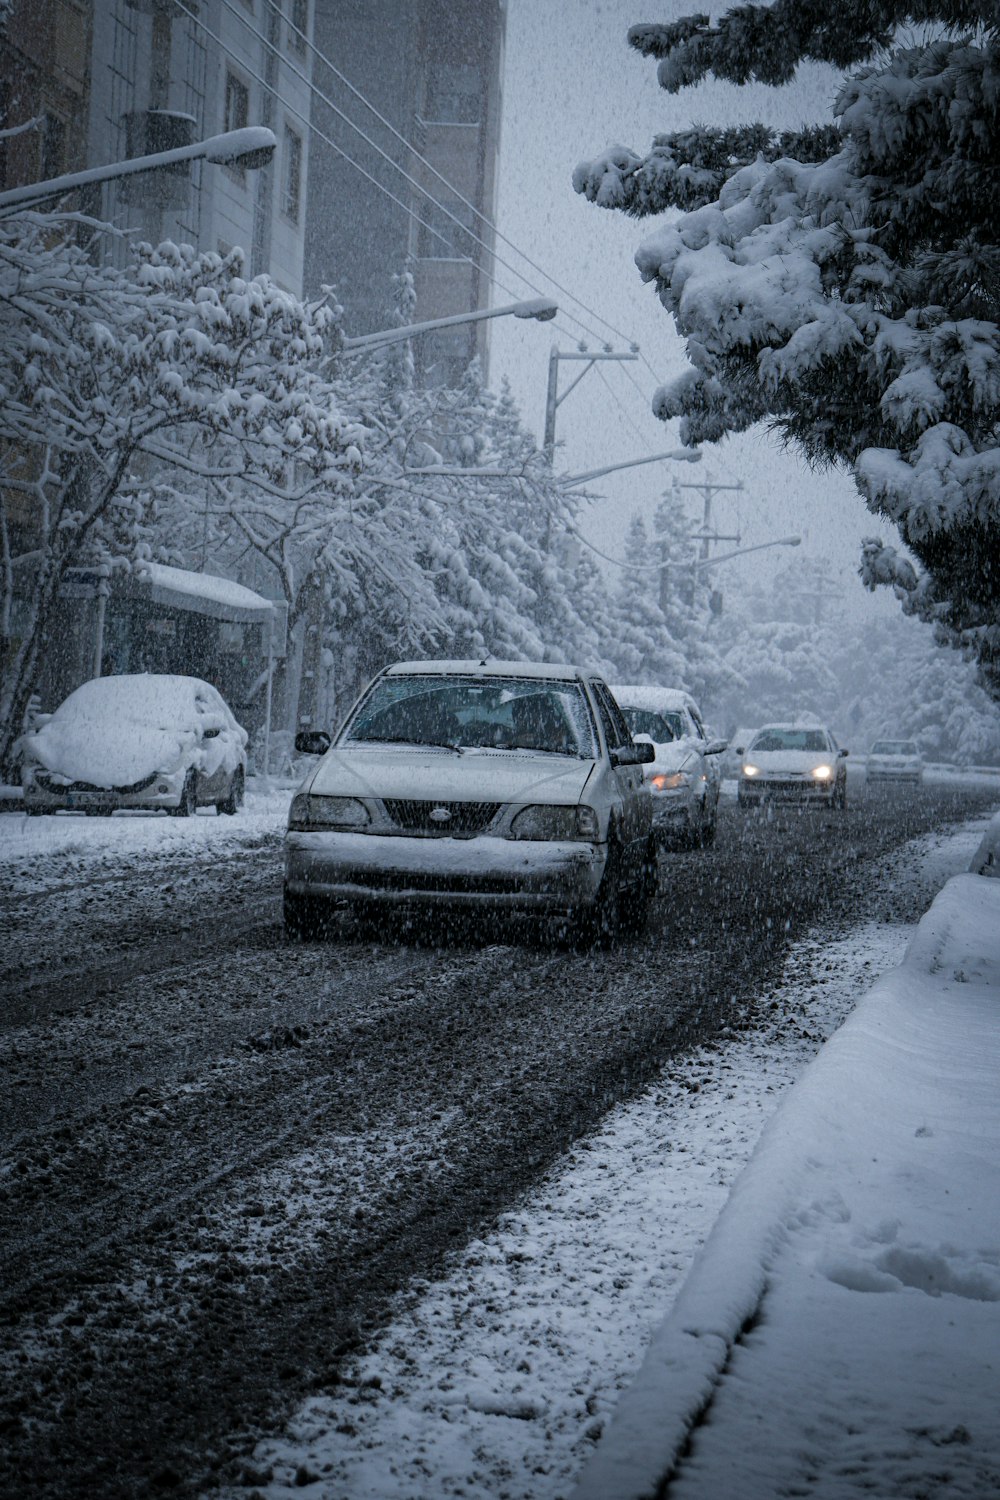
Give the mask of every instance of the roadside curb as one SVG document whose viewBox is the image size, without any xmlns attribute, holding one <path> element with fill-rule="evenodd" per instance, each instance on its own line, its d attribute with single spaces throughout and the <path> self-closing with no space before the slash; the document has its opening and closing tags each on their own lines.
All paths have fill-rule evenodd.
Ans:
<svg viewBox="0 0 1000 1500">
<path fill-rule="evenodd" d="M 614 1412 L 607 1433 L 577 1479 L 571 1500 L 644 1500 L 662 1494 L 682 1462 L 692 1434 L 708 1413 L 742 1337 L 754 1326 L 768 1292 L 769 1278 L 808 1197 L 813 1159 L 803 1144 L 815 1136 L 814 1123 L 818 1116 L 833 1155 L 844 1136 L 848 1115 L 823 1114 L 823 1097 L 845 1089 L 870 1049 L 884 1040 L 890 992 L 904 969 L 934 973 L 934 958 L 960 884 L 978 875 L 1000 876 L 1000 814 L 995 815 L 966 873 L 948 880 L 912 934 L 902 964 L 877 980 L 842 1026 L 824 1046 L 766 1124 L 751 1159 L 735 1181 L 726 1204 L 694 1262 L 669 1314 L 654 1334 L 642 1366 Z"/>
</svg>

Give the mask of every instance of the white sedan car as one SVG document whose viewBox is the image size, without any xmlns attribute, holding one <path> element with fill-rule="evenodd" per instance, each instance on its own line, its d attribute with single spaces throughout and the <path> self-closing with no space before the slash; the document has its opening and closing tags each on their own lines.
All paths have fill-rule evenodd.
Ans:
<svg viewBox="0 0 1000 1500">
<path fill-rule="evenodd" d="M 311 936 L 321 929 L 331 905 L 512 911 L 564 918 L 596 936 L 610 935 L 620 919 L 639 919 L 655 889 L 649 801 L 642 793 L 642 765 L 654 756 L 650 745 L 636 745 L 608 688 L 599 678 L 570 666 L 489 661 L 418 661 L 395 664 L 378 676 L 357 702 L 332 744 L 325 732 L 298 735 L 299 752 L 322 754 L 291 803 L 287 835 L 284 891 L 286 928 L 294 936 Z"/>
<path fill-rule="evenodd" d="M 758 730 L 744 752 L 738 792 L 739 805 L 745 808 L 759 805 L 762 801 L 822 805 L 839 809 L 846 808 L 846 749 L 840 749 L 830 730 L 815 724 L 780 723 L 767 725 Z"/>
<path fill-rule="evenodd" d="M 726 748 L 726 741 L 709 737 L 696 702 L 689 694 L 681 690 L 642 685 L 612 685 L 612 691 L 635 738 L 652 741 L 656 758 L 645 770 L 646 786 L 652 801 L 655 840 L 660 847 L 705 847 L 714 841 L 721 780 L 721 756 Z"/>
<path fill-rule="evenodd" d="M 901 739 L 883 739 L 873 743 L 869 751 L 866 762 L 866 780 L 868 785 L 882 782 L 907 783 L 919 786 L 923 779 L 923 760 L 916 741 Z"/>
<path fill-rule="evenodd" d="M 116 808 L 164 810 L 189 817 L 202 805 L 214 806 L 218 812 L 234 814 L 244 802 L 247 736 L 214 686 L 194 677 L 163 674 L 131 674 L 97 678 L 82 684 L 20 741 L 24 810 L 29 815 L 75 809 L 92 815 L 112 813 Z"/>
</svg>

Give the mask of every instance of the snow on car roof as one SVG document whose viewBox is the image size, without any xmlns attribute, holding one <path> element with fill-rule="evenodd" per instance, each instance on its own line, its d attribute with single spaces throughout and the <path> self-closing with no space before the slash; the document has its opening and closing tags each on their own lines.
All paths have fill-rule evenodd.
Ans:
<svg viewBox="0 0 1000 1500">
<path fill-rule="evenodd" d="M 168 596 L 179 594 L 193 601 L 202 601 L 253 617 L 268 615 L 274 611 L 274 603 L 234 580 L 151 562 L 142 562 L 138 576 L 150 582 L 155 595 L 158 591 Z M 162 602 L 173 602 L 168 598 Z"/>
<path fill-rule="evenodd" d="M 611 692 L 620 705 L 658 711 L 694 710 L 698 714 L 698 705 L 691 695 L 684 690 L 648 685 L 620 685 L 610 684 Z"/>
<path fill-rule="evenodd" d="M 828 727 L 819 721 L 814 719 L 792 721 L 770 722 L 761 726 L 756 732 L 758 735 L 771 730 L 786 731 L 821 730 L 830 735 Z"/>
<path fill-rule="evenodd" d="M 496 660 L 491 658 L 485 662 L 480 659 L 452 660 L 417 660 L 398 662 L 386 669 L 387 675 L 411 674 L 450 675 L 461 674 L 512 677 L 546 680 L 559 679 L 580 679 L 583 675 L 581 668 L 563 663 L 543 663 Z"/>
</svg>

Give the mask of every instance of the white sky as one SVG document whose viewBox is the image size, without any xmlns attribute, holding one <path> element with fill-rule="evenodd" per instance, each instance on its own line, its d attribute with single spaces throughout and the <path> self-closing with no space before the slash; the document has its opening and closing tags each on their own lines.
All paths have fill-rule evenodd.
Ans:
<svg viewBox="0 0 1000 1500">
<path fill-rule="evenodd" d="M 810 64 L 787 89 L 706 84 L 672 97 L 657 86 L 655 62 L 641 58 L 625 42 L 629 26 L 646 20 L 669 20 L 706 7 L 682 0 L 509 0 L 498 214 L 499 229 L 517 246 L 640 347 L 649 364 L 601 362 L 558 409 L 558 470 L 575 473 L 677 446 L 676 422 L 664 427 L 649 411 L 653 389 L 684 367 L 683 345 L 651 286 L 643 284 L 633 263 L 635 249 L 654 224 L 597 208 L 573 192 L 571 178 L 575 164 L 617 142 L 645 152 L 656 133 L 707 122 L 718 124 L 760 119 L 791 128 L 811 119 L 829 119 L 838 76 L 833 69 Z M 865 594 L 856 575 L 860 537 L 880 530 L 845 474 L 815 474 L 762 430 L 706 450 L 702 465 L 659 464 L 625 471 L 600 482 L 607 498 L 591 508 L 584 522 L 585 535 L 604 552 L 621 557 L 625 528 L 634 509 L 650 518 L 673 473 L 685 482 L 708 478 L 745 485 L 744 495 L 718 498 L 713 519 L 720 532 L 741 532 L 744 547 L 798 532 L 804 540 L 797 555 L 781 547 L 718 568 L 717 580 L 725 590 L 767 574 L 794 556 L 825 561 L 860 612 L 897 605 Z M 542 439 L 549 348 L 571 349 L 582 335 L 593 349 L 600 345 L 566 316 L 576 314 L 620 348 L 626 346 L 526 266 L 525 273 L 565 309 L 557 321 L 563 329 L 502 318 L 493 325 L 490 378 L 495 388 L 508 377 L 527 425 Z M 512 296 L 532 295 L 526 285 L 499 266 L 497 272 Z M 563 391 L 583 366 L 564 362 L 559 387 Z M 524 263 L 503 244 L 499 253 L 514 266 Z M 688 494 L 692 515 L 700 516 L 701 496 Z M 508 296 L 495 287 L 496 301 Z"/>
</svg>

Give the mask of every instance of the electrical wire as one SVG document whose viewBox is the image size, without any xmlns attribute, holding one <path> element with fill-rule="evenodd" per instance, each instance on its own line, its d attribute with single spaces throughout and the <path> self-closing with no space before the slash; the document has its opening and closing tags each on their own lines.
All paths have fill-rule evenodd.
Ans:
<svg viewBox="0 0 1000 1500">
<path fill-rule="evenodd" d="M 638 346 L 621 330 L 617 328 L 537 263 L 513 241 L 499 230 L 496 224 L 475 205 L 463 196 L 434 166 L 371 102 L 321 50 L 308 35 L 289 20 L 288 26 L 305 44 L 314 55 L 375 117 L 442 185 L 454 198 L 465 206 L 503 242 L 537 272 L 617 337 L 630 344 L 638 351 Z"/>
<path fill-rule="evenodd" d="M 488 255 L 540 296 L 546 295 L 530 278 L 513 266 L 454 214 L 425 187 L 389 155 L 295 64 L 281 54 L 277 47 L 253 28 L 250 17 L 236 8 L 232 0 L 221 0 L 222 6 L 246 26 L 250 34 L 272 52 L 279 63 L 295 76 L 394 170 L 465 235 L 484 250 Z M 177 7 L 208 34 L 219 47 L 248 71 L 253 71 L 226 46 L 222 39 L 181 0 L 175 0 Z M 301 119 L 305 118 L 299 109 L 289 104 L 273 85 L 253 74 L 268 91 Z M 601 334 L 568 309 L 564 309 L 566 317 L 596 339 L 603 342 Z M 341 149 L 326 138 L 336 151 Z"/>
</svg>

